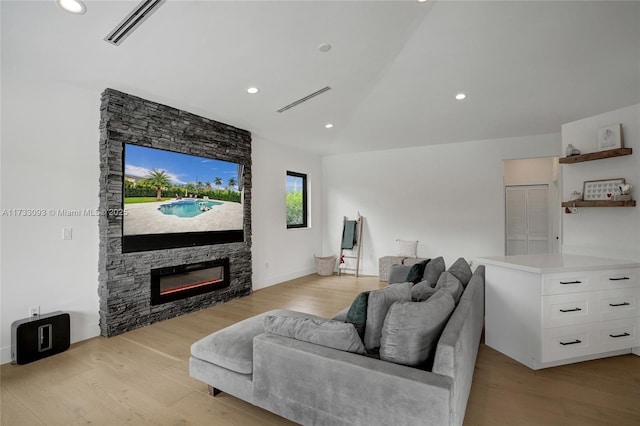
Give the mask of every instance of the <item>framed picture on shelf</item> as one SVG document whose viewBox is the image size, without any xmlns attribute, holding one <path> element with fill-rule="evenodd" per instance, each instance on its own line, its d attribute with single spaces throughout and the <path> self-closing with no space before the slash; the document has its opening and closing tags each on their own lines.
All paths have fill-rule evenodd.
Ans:
<svg viewBox="0 0 640 426">
<path fill-rule="evenodd" d="M 624 147 L 623 146 L 622 135 L 622 128 L 620 123 L 601 127 L 598 130 L 597 147 L 597 151 L 602 151 L 620 148 Z"/>
<path fill-rule="evenodd" d="M 619 185 L 626 183 L 624 178 L 616 178 L 618 179 L 613 179 L 589 181 L 584 181 L 583 194 L 583 200 L 587 201 L 592 200 L 613 200 L 615 195 L 620 195 Z"/>
</svg>

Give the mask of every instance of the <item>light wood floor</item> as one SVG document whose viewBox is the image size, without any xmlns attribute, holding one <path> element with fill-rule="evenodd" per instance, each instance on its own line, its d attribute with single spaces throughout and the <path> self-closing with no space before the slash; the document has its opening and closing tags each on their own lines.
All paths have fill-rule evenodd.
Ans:
<svg viewBox="0 0 640 426">
<path fill-rule="evenodd" d="M 288 421 L 223 393 L 215 398 L 208 396 L 206 385 L 189 377 L 188 370 L 189 346 L 196 340 L 216 330 L 258 313 L 277 308 L 293 309 L 328 317 L 350 303 L 359 292 L 384 286 L 376 277 L 320 277 L 313 275 L 258 291 L 250 296 L 198 312 L 186 315 L 108 339 L 99 337 L 74 344 L 67 352 L 34 363 L 18 366 L 7 364 L 0 367 L 0 423 L 7 426 L 36 425 L 122 425 L 289 425 Z M 629 355 L 541 370 L 534 372 L 481 343 L 464 425 L 640 425 L 640 357 Z"/>
</svg>

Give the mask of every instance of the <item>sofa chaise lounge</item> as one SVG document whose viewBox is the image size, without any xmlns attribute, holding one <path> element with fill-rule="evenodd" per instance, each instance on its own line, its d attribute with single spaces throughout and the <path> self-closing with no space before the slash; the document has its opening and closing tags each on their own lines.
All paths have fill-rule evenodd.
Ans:
<svg viewBox="0 0 640 426">
<path fill-rule="evenodd" d="M 445 322 L 435 349 L 430 370 L 402 365 L 293 338 L 265 332 L 265 319 L 282 316 L 327 321 L 313 315 L 287 310 L 270 311 L 239 322 L 206 337 L 191 345 L 190 375 L 208 385 L 211 396 L 222 391 L 293 421 L 305 425 L 462 425 L 470 390 L 484 320 L 484 265 L 476 268 L 453 311 Z"/>
</svg>

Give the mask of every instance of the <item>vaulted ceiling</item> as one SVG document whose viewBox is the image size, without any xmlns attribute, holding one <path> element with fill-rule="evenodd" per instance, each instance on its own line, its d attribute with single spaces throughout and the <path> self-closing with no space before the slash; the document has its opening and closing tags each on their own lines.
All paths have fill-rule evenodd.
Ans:
<svg viewBox="0 0 640 426">
<path fill-rule="evenodd" d="M 64 12 L 54 1 L 1 1 L 2 87 L 55 84 L 101 93 L 107 86 L 252 131 L 256 140 L 270 140 L 322 155 L 559 132 L 563 123 L 640 102 L 640 2 L 586 1 L 412 1 L 167 1 L 118 47 L 102 40 L 139 2 L 119 1 L 87 1 L 87 14 L 77 16 Z M 276 110 L 327 85 L 330 90 L 281 114 Z M 323 43 L 331 44 L 331 50 L 322 53 L 318 48 Z M 252 85 L 261 90 L 252 96 L 245 92 Z M 462 102 L 453 98 L 459 91 L 468 95 Z"/>
</svg>

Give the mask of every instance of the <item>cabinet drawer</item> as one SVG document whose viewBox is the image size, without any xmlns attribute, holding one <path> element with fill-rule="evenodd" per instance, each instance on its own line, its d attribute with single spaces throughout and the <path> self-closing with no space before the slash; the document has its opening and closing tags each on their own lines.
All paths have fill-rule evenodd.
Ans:
<svg viewBox="0 0 640 426">
<path fill-rule="evenodd" d="M 592 332 L 589 325 L 578 325 L 574 326 L 552 328 L 543 330 L 542 337 L 542 358 L 541 362 L 549 362 L 586 355 L 594 352 L 594 345 L 592 341 Z"/>
<path fill-rule="evenodd" d="M 583 293 L 575 293 L 545 296 L 542 297 L 543 310 L 542 327 L 546 328 L 582 324 L 594 321 L 595 317 L 594 306 L 593 300 L 594 296 L 592 292 Z"/>
<path fill-rule="evenodd" d="M 590 289 L 590 277 L 588 273 L 584 272 L 577 272 L 573 273 L 567 273 L 549 274 L 543 276 L 542 294 L 547 295 L 571 293 L 589 291 Z"/>
<path fill-rule="evenodd" d="M 640 308 L 639 304 L 640 294 L 640 288 L 627 288 L 617 290 L 596 292 L 596 296 L 598 311 L 598 320 L 605 321 L 640 316 Z"/>
<path fill-rule="evenodd" d="M 640 340 L 638 334 L 638 318 L 630 318 L 629 319 L 601 322 L 598 326 L 597 334 L 598 352 L 603 352 L 631 348 L 640 345 Z"/>
<path fill-rule="evenodd" d="M 608 270 L 593 272 L 594 277 L 592 286 L 594 290 L 607 290 L 634 287 L 640 287 L 640 269 L 636 268 L 630 269 Z"/>
</svg>

